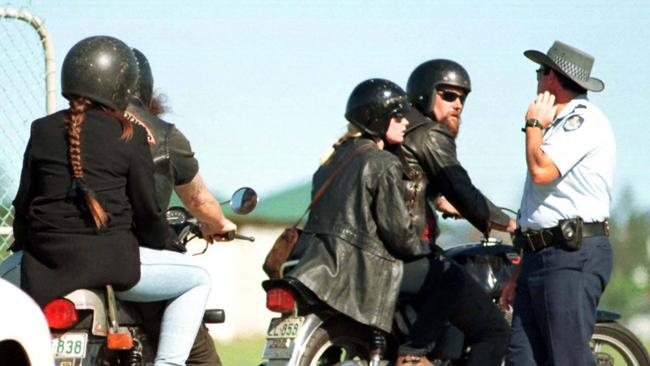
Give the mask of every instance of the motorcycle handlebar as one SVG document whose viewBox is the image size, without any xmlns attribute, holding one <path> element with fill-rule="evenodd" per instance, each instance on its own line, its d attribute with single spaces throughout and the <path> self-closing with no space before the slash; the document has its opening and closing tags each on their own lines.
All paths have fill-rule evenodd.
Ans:
<svg viewBox="0 0 650 366">
<path fill-rule="evenodd" d="M 215 235 L 226 239 L 229 241 L 236 239 L 249 241 L 254 243 L 255 239 L 253 236 L 247 236 L 237 233 L 233 230 L 222 234 L 215 234 Z M 190 231 L 199 238 L 203 238 L 202 233 L 198 225 L 192 224 Z"/>
<path fill-rule="evenodd" d="M 247 236 L 235 233 L 234 239 L 247 240 L 245 241 L 255 242 L 255 237 L 251 236 Z"/>
</svg>

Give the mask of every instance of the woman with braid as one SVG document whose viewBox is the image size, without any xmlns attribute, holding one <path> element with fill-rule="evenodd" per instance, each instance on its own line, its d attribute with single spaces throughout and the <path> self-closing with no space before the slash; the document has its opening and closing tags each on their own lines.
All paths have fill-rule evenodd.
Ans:
<svg viewBox="0 0 650 366">
<path fill-rule="evenodd" d="M 111 284 L 118 292 L 118 297 L 131 301 L 152 301 L 169 300 L 163 316 L 160 339 L 155 365 L 184 365 L 200 324 L 210 288 L 209 274 L 188 257 L 176 252 L 162 249 L 172 247 L 176 237 L 167 224 L 156 202 L 153 179 L 153 164 L 145 130 L 122 117 L 135 83 L 138 71 L 135 56 L 127 45 L 113 37 L 97 36 L 81 40 L 67 54 L 62 67 L 62 94 L 71 103 L 69 108 L 34 121 L 25 154 L 19 189 L 15 199 L 14 250 L 23 249 L 21 287 L 43 307 L 50 301 L 79 288 L 96 288 Z"/>
</svg>

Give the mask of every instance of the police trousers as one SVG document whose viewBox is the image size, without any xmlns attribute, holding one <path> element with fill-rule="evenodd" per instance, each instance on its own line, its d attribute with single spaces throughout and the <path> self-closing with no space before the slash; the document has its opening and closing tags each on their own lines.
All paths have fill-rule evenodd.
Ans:
<svg viewBox="0 0 650 366">
<path fill-rule="evenodd" d="M 612 269 L 612 250 L 607 236 L 594 236 L 583 239 L 583 246 L 578 251 L 568 251 L 561 245 L 550 246 L 536 252 L 528 251 L 523 254 L 520 274 L 517 281 L 512 328 L 506 361 L 506 365 L 514 366 L 549 365 L 585 366 L 596 364 L 588 344 L 596 323 L 596 309 L 600 298 L 608 282 Z"/>
</svg>

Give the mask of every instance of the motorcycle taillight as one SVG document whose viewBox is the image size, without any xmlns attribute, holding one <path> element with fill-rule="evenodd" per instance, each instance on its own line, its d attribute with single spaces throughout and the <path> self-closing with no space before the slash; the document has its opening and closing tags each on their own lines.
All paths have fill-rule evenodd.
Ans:
<svg viewBox="0 0 650 366">
<path fill-rule="evenodd" d="M 293 311 L 295 306 L 295 299 L 293 294 L 290 290 L 283 288 L 275 288 L 267 291 L 267 296 L 266 307 L 270 310 L 274 312 L 284 313 L 288 313 Z"/>
<path fill-rule="evenodd" d="M 66 299 L 60 298 L 52 301 L 45 306 L 43 310 L 49 326 L 52 329 L 67 329 L 74 325 L 78 319 L 77 311 L 74 304 Z"/>
<path fill-rule="evenodd" d="M 518 254 L 514 253 L 507 253 L 506 255 L 512 264 L 516 265 L 520 263 L 521 262 L 521 258 Z"/>
</svg>

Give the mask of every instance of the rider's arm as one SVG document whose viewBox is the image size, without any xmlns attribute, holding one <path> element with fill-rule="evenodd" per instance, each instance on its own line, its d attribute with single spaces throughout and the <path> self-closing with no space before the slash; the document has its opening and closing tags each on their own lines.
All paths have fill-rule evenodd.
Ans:
<svg viewBox="0 0 650 366">
<path fill-rule="evenodd" d="M 198 161 L 195 157 L 188 139 L 175 127 L 171 127 L 167 137 L 167 141 L 175 183 L 175 191 L 185 206 L 190 212 L 201 224 L 201 228 L 204 239 L 211 243 L 215 240 L 223 240 L 222 238 L 214 235 L 236 230 L 236 225 L 225 217 L 218 202 L 209 190 L 199 173 Z"/>
<path fill-rule="evenodd" d="M 428 137 L 424 139 L 418 160 L 420 160 L 423 168 L 432 183 L 438 187 L 447 200 L 457 209 L 459 213 L 483 233 L 487 233 L 492 228 L 504 228 L 509 226 L 510 218 L 480 192 L 473 184 L 468 174 L 456 157 L 456 146 L 453 137 L 441 128 L 432 128 L 427 130 Z"/>
<path fill-rule="evenodd" d="M 202 224 L 203 237 L 209 242 L 216 240 L 223 240 L 214 234 L 222 234 L 231 231 L 236 230 L 236 225 L 226 218 L 221 209 L 220 205 L 205 184 L 198 172 L 189 183 L 176 186 L 175 191 L 185 206 Z"/>
<path fill-rule="evenodd" d="M 438 196 L 434 201 L 434 205 L 437 211 L 443 212 L 443 217 L 447 216 L 452 218 L 459 219 L 463 217 L 452 204 L 443 196 Z"/>
</svg>

